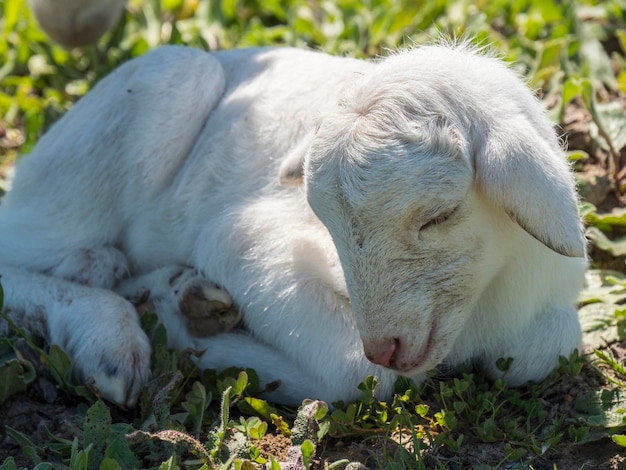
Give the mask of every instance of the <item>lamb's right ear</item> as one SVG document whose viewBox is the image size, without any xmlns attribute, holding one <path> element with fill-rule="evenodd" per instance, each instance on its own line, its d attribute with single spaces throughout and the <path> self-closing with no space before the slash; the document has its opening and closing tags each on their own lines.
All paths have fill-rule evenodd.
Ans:
<svg viewBox="0 0 626 470">
<path fill-rule="evenodd" d="M 585 257 L 585 239 L 578 210 L 578 200 L 572 175 L 569 166 L 554 137 L 538 128 L 526 118 L 518 116 L 513 123 L 503 123 L 475 139 L 482 144 L 476 146 L 474 157 L 475 179 L 478 186 L 494 204 L 503 208 L 510 217 L 529 234 L 555 252 L 570 257 Z"/>
<path fill-rule="evenodd" d="M 312 141 L 315 135 L 315 132 L 309 132 L 305 137 L 288 152 L 281 165 L 279 171 L 279 179 L 281 184 L 287 186 L 297 186 L 302 185 L 303 181 L 305 159 Z"/>
</svg>

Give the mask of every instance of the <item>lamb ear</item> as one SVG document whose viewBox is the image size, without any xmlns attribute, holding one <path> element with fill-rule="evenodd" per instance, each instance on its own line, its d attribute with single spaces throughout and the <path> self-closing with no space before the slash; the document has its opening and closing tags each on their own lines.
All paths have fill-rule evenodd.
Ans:
<svg viewBox="0 0 626 470">
<path fill-rule="evenodd" d="M 310 132 L 296 145 L 290 150 L 284 159 L 279 169 L 279 179 L 281 184 L 287 186 L 298 186 L 303 184 L 304 168 L 304 162 L 310 146 L 315 134 L 314 132 Z"/>
<path fill-rule="evenodd" d="M 475 152 L 475 176 L 478 186 L 491 201 L 504 209 L 515 222 L 536 239 L 557 253 L 570 257 L 585 257 L 585 239 L 578 209 L 578 200 L 572 175 L 568 164 L 554 137 L 545 132 L 541 134 L 531 123 L 524 119 L 520 119 L 507 128 L 492 129 L 486 138 L 482 135 L 483 147 Z"/>
</svg>

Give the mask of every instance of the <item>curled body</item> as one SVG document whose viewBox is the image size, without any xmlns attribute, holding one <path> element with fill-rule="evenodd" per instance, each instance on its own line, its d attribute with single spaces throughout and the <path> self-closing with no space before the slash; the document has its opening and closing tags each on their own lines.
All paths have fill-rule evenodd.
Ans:
<svg viewBox="0 0 626 470">
<path fill-rule="evenodd" d="M 148 299 L 167 328 L 172 347 L 204 349 L 200 365 L 207 368 L 253 367 L 263 383 L 281 382 L 268 398 L 293 405 L 310 396 L 330 402 L 358 397 L 357 385 L 369 374 L 379 375 L 381 397 L 389 395 L 399 374 L 420 382 L 427 371 L 443 363 L 452 366 L 474 361 L 493 377 L 503 375 L 494 364 L 499 357 L 515 358 L 506 377 L 513 386 L 545 377 L 563 356 L 581 347 L 581 333 L 574 302 L 584 280 L 586 255 L 572 175 L 550 122 L 526 86 L 505 64 L 460 45 L 434 45 L 403 51 L 377 62 L 335 57 L 316 52 L 288 48 L 246 49 L 211 54 L 183 47 L 163 47 L 121 66 L 75 105 L 20 163 L 12 189 L 0 206 L 0 270 L 10 317 L 69 349 L 81 377 L 92 377 L 106 398 L 130 407 L 149 372 L 149 347 L 132 305 Z M 198 323 L 217 306 L 224 315 L 222 333 Z M 98 333 L 97 342 L 82 339 Z"/>
</svg>

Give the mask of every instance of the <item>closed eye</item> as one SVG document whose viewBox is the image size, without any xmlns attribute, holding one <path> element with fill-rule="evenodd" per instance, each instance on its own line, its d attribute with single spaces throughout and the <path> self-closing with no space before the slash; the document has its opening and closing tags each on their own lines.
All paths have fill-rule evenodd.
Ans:
<svg viewBox="0 0 626 470">
<path fill-rule="evenodd" d="M 420 231 L 424 231 L 442 224 L 449 220 L 457 212 L 459 205 L 453 209 L 445 212 L 430 220 L 421 227 Z"/>
</svg>

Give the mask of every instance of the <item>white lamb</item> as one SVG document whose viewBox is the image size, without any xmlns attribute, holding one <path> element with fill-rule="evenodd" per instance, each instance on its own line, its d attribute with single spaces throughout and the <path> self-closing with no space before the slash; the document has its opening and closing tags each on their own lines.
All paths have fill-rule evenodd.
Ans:
<svg viewBox="0 0 626 470">
<path fill-rule="evenodd" d="M 581 333 L 574 302 L 584 280 L 586 256 L 572 175 L 550 123 L 537 100 L 518 77 L 501 62 L 461 46 L 435 45 L 404 51 L 375 63 L 286 48 L 238 50 L 211 54 L 184 47 L 163 47 L 125 64 L 100 83 L 43 137 L 31 155 L 21 160 L 12 189 L 0 206 L 0 263 L 6 310 L 15 323 L 37 332 L 68 350 L 82 379 L 92 378 L 104 397 L 124 406 L 132 406 L 149 372 L 150 348 L 133 305 L 149 300 L 168 329 L 171 346 L 206 350 L 199 363 L 206 368 L 253 367 L 263 383 L 281 382 L 266 398 L 295 405 L 308 396 L 330 402 L 358 397 L 357 384 L 371 373 L 380 377 L 379 395 L 388 398 L 398 374 L 421 382 L 425 372 L 442 363 L 452 367 L 472 360 L 493 377 L 505 376 L 512 385 L 545 378 L 561 356 L 581 347 Z M 499 357 L 515 358 L 506 374 L 494 365 Z M 229 331 L 238 319 L 226 290 L 242 316 L 242 325 Z"/>
</svg>

